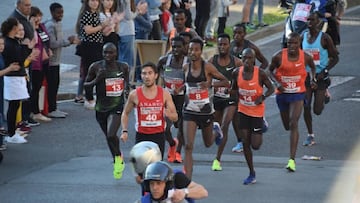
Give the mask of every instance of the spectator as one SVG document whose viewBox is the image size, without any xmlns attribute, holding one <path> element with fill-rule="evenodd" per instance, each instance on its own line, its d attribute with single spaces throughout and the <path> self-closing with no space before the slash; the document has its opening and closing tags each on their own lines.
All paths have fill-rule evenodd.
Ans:
<svg viewBox="0 0 360 203">
<path fill-rule="evenodd" d="M 31 11 L 31 0 L 16 0 L 16 8 L 13 12 L 9 17 L 13 17 L 17 19 L 23 26 L 24 27 L 25 35 L 23 40 L 26 41 L 31 41 L 34 37 L 34 29 L 29 20 L 29 18 Z M 28 100 L 23 100 L 22 102 L 21 100 L 22 114 L 22 119 L 26 125 L 32 126 L 36 126 L 41 124 L 31 118 L 30 117 L 31 110 L 30 101 Z M 29 82 L 27 83 L 29 94 L 30 94 L 31 87 Z"/>
<path fill-rule="evenodd" d="M 218 35 L 223 34 L 226 26 L 226 22 L 229 15 L 230 15 L 229 10 L 229 6 L 237 3 L 237 0 L 221 0 L 221 2 L 218 14 L 218 28 L 217 33 Z"/>
<path fill-rule="evenodd" d="M 214 37 L 215 27 L 217 23 L 219 10 L 220 9 L 221 1 L 217 0 L 211 0 L 210 5 L 210 16 L 209 20 L 205 29 L 205 38 L 206 42 L 215 42 L 216 40 Z"/>
<path fill-rule="evenodd" d="M 63 17 L 64 10 L 62 5 L 58 3 L 52 3 L 50 6 L 50 10 L 52 18 L 45 22 L 45 26 L 49 36 L 50 40 L 50 48 L 53 54 L 49 60 L 49 68 L 46 68 L 45 71 L 48 87 L 48 112 L 49 112 L 48 116 L 54 118 L 66 118 L 67 113 L 59 110 L 56 103 L 57 95 L 59 87 L 60 79 L 60 72 L 59 74 L 60 66 L 60 59 L 61 55 L 62 47 L 66 47 L 72 45 L 70 44 L 78 43 L 78 39 L 74 35 L 70 36 L 65 40 L 62 30 L 62 25 L 61 21 Z"/>
<path fill-rule="evenodd" d="M 146 1 L 148 5 L 148 12 L 152 25 L 152 29 L 148 38 L 148 39 L 153 40 L 161 40 L 161 27 L 160 16 L 161 12 L 160 7 L 162 2 L 160 1 L 162 0 L 146 0 Z"/>
<path fill-rule="evenodd" d="M 135 39 L 144 40 L 148 40 L 151 32 L 152 32 L 153 24 L 150 18 L 149 12 L 148 11 L 143 14 L 140 14 L 136 16 L 134 20 L 135 24 Z M 141 75 L 140 65 L 141 67 L 140 57 L 138 53 L 136 56 L 136 61 L 135 78 L 136 82 L 141 82 Z M 140 2 L 137 0 L 136 3 Z M 145 1 L 144 4 L 147 4 Z"/>
<path fill-rule="evenodd" d="M 137 15 L 142 15 L 147 12 L 147 4 L 141 0 L 135 7 L 131 2 L 131 0 L 119 0 L 118 3 L 119 3 L 117 12 L 124 12 L 124 18 L 120 22 L 119 27 L 119 31 L 118 33 L 121 39 L 118 46 L 118 53 L 119 61 L 125 62 L 129 65 L 130 71 L 130 78 L 134 78 L 132 74 L 134 68 L 135 56 L 134 57 L 135 49 L 134 45 L 135 43 L 135 27 L 134 20 Z"/>
<path fill-rule="evenodd" d="M 5 65 L 6 68 L 12 64 L 20 66 L 20 69 L 16 71 L 12 71 L 6 74 L 4 78 L 4 99 L 9 101 L 7 116 L 9 138 L 8 136 L 5 140 L 10 143 L 15 143 L 20 144 L 28 141 L 18 133 L 15 132 L 16 128 L 16 116 L 21 100 L 28 99 L 29 97 L 26 81 L 26 74 L 24 66 L 24 62 L 26 58 L 31 54 L 31 50 L 24 46 L 20 45 L 18 41 L 15 36 L 18 31 L 19 21 L 15 18 L 9 18 L 3 22 L 1 26 L 1 31 L 5 38 L 5 46 L 3 54 Z"/>
<path fill-rule="evenodd" d="M 163 40 L 167 40 L 169 36 L 170 32 L 174 27 L 173 19 L 172 19 L 173 17 L 170 11 L 169 11 L 171 4 L 172 0 L 164 0 L 161 6 L 162 15 L 160 16 L 162 31 L 162 38 Z"/>
<path fill-rule="evenodd" d="M 3 141 L 4 137 L 8 135 L 7 131 L 5 130 L 4 123 L 4 112 L 3 114 L 4 109 L 3 108 L 4 104 L 3 100 L 4 100 L 3 92 L 4 88 L 4 82 L 2 76 L 3 76 L 9 72 L 13 71 L 17 71 L 20 67 L 18 64 L 14 63 L 10 64 L 10 66 L 6 67 L 5 66 L 4 57 L 3 59 L 2 53 L 4 50 L 5 45 L 5 41 L 4 37 L 0 36 L 0 82 L 0 111 L 1 109 L 0 116 L 0 151 L 4 150 L 6 149 L 6 145 Z M 1 161 L 2 157 L 1 159 L 0 157 L 0 163 Z"/>
<path fill-rule="evenodd" d="M 257 23 L 256 28 L 263 27 L 265 27 L 269 25 L 263 22 L 264 1 L 266 0 L 254 0 L 251 5 L 250 10 L 250 14 L 249 21 L 251 25 L 255 25 L 253 23 L 254 10 L 256 5 L 257 2 L 258 4 L 257 11 L 258 21 L 258 25 Z"/>
<path fill-rule="evenodd" d="M 198 34 L 203 40 L 205 36 L 205 29 L 210 17 L 210 0 L 195 0 L 196 2 L 196 11 L 195 26 L 197 34 Z"/>
<path fill-rule="evenodd" d="M 80 37 L 81 41 L 80 48 L 81 63 L 83 64 L 80 68 L 80 77 L 78 87 L 77 98 L 75 98 L 75 101 L 82 99 L 82 95 L 84 88 L 83 86 L 86 75 L 87 75 L 89 66 L 94 62 L 102 59 L 102 48 L 103 40 L 102 29 L 109 24 L 108 20 L 101 23 L 99 16 L 99 10 L 100 0 L 84 0 L 84 8 L 80 16 L 79 21 L 79 25 Z M 93 92 L 85 91 L 86 96 L 86 100 L 84 104 L 85 108 L 93 109 L 95 105 L 95 101 L 93 97 Z M 90 52 L 85 50 L 93 50 Z"/>
<path fill-rule="evenodd" d="M 110 42 L 116 45 L 119 43 L 119 35 L 117 34 L 119 27 L 119 21 L 124 18 L 124 13 L 118 13 L 116 12 L 117 6 L 117 2 L 113 0 L 102 0 L 100 6 L 100 12 L 99 16 L 100 18 L 100 22 L 102 23 L 108 20 L 109 24 L 105 26 L 102 32 L 103 32 L 103 36 L 104 44 L 108 42 Z"/>
<path fill-rule="evenodd" d="M 52 54 L 50 47 L 50 39 L 45 27 L 41 22 L 42 18 L 42 13 L 38 7 L 31 7 L 31 11 L 30 20 L 33 24 L 36 31 L 35 36 L 36 43 L 34 48 L 40 51 L 39 57 L 35 59 L 32 63 L 31 70 L 30 68 L 31 81 L 30 79 L 31 85 L 30 98 L 31 106 L 32 114 L 33 112 L 32 118 L 37 121 L 49 122 L 52 119 L 41 114 L 39 107 L 39 92 L 43 82 L 45 74 L 45 69 L 49 69 L 49 58 Z M 49 79 L 45 77 L 47 80 Z"/>
</svg>

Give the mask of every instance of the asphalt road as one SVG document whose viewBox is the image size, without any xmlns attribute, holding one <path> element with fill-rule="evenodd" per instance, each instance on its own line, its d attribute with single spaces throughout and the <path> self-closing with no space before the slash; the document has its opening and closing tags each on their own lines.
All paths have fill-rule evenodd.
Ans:
<svg viewBox="0 0 360 203">
<path fill-rule="evenodd" d="M 298 146 L 297 172 L 293 174 L 287 173 L 284 168 L 289 152 L 289 134 L 283 130 L 274 97 L 270 97 L 266 102 L 267 108 L 266 115 L 271 127 L 264 136 L 263 145 L 259 151 L 254 152 L 254 160 L 258 183 L 250 186 L 242 186 L 242 180 L 249 174 L 242 154 L 235 154 L 230 151 L 236 141 L 231 128 L 227 146 L 222 161 L 223 171 L 214 173 L 210 169 L 212 160 L 215 156 L 215 145 L 206 150 L 199 135 L 195 142 L 195 159 L 194 180 L 204 185 L 209 190 L 209 198 L 199 202 L 320 202 L 351 202 L 360 192 L 360 180 L 358 151 L 359 147 L 360 125 L 359 115 L 360 83 L 358 67 L 360 55 L 358 49 L 360 43 L 357 39 L 360 32 L 360 8 L 346 15 L 342 22 L 341 32 L 342 42 L 340 48 L 340 62 L 331 72 L 333 79 L 333 85 L 330 89 L 332 96 L 331 102 L 327 104 L 322 115 L 314 117 L 314 129 L 318 144 L 311 147 Z M 128 164 L 122 179 L 118 182 L 112 179 L 111 157 L 103 136 L 95 120 L 95 111 L 86 110 L 70 101 L 61 101 L 58 108 L 70 113 L 66 119 L 57 119 L 33 128 L 33 132 L 28 136 L 29 143 L 21 145 L 8 145 L 8 149 L 4 153 L 5 158 L 0 167 L 0 202 L 132 202 L 139 197 L 139 188 L 133 180 L 131 169 Z M 257 42 L 268 60 L 275 51 L 279 49 L 279 35 L 270 35 Z M 71 87 L 76 87 L 77 72 L 70 68 L 63 73 L 62 93 L 74 92 Z M 77 64 L 72 49 L 67 49 L 63 56 L 68 64 Z M 121 151 L 127 156 L 134 142 L 134 136 L 130 136 L 129 142 L 121 144 Z M 299 158 L 305 154 L 325 157 L 322 161 L 304 161 Z M 300 121 L 300 143 L 305 139 L 306 131 L 303 121 Z M 76 7 L 65 6 L 73 16 L 77 11 Z M 4 7 L 1 0 L 0 7 L 10 13 L 12 6 Z M 330 196 L 334 194 L 345 195 L 340 197 Z M 130 135 L 134 135 L 134 130 L 130 129 Z M 40 1 L 46 5 L 50 1 Z M 174 165 L 180 169 L 182 165 Z M 65 24 L 69 29 L 72 25 Z M 343 173 L 349 175 L 344 178 Z"/>
</svg>

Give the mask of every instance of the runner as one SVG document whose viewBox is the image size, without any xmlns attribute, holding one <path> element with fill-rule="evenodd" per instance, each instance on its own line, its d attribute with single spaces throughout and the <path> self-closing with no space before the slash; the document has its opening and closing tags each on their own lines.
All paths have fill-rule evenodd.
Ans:
<svg viewBox="0 0 360 203">
<path fill-rule="evenodd" d="M 179 118 L 177 122 L 174 123 L 174 127 L 179 129 L 178 130 L 177 138 L 173 139 L 171 132 L 171 127 L 173 123 L 167 119 L 167 123 L 165 131 L 165 135 L 168 142 L 170 146 L 168 152 L 168 162 L 182 163 L 181 148 L 184 142 L 182 123 L 182 109 L 184 102 L 184 73 L 182 67 L 188 60 L 187 56 L 184 55 L 185 42 L 183 38 L 178 36 L 171 39 L 172 52 L 160 58 L 158 63 L 158 67 L 162 79 L 160 82 L 164 85 L 165 89 L 169 91 L 171 95 L 176 108 L 177 113 Z M 177 146 L 180 145 L 180 147 Z M 179 151 L 176 150 L 179 149 Z"/>
<path fill-rule="evenodd" d="M 307 64 L 311 69 L 310 77 L 312 82 L 312 88 L 316 88 L 315 66 L 311 56 L 300 49 L 301 40 L 299 34 L 294 32 L 289 35 L 289 39 L 287 43 L 287 49 L 283 49 L 274 54 L 269 69 L 277 88 L 277 94 L 276 99 L 280 113 L 284 128 L 288 131 L 290 130 L 290 158 L 286 167 L 289 171 L 294 172 L 296 169 L 295 159 L 299 136 L 298 125 L 298 121 L 300 117 L 304 102 L 306 88 L 305 87 L 305 80 L 307 76 L 305 68 Z"/>
<path fill-rule="evenodd" d="M 128 138 L 128 131 L 129 115 L 133 108 L 135 111 L 135 115 L 136 121 L 135 126 L 136 134 L 135 143 L 138 143 L 142 141 L 150 141 L 158 143 L 163 159 L 165 143 L 165 117 L 173 122 L 177 121 L 178 117 L 175 106 L 169 93 L 161 87 L 155 84 L 158 77 L 158 70 L 155 64 L 148 62 L 141 66 L 141 77 L 144 84 L 131 92 L 125 105 L 121 120 L 122 128 L 122 133 L 121 138 L 125 143 Z"/>
<path fill-rule="evenodd" d="M 214 121 L 220 124 L 223 134 L 223 140 L 218 148 L 216 157 L 213 161 L 212 168 L 213 171 L 222 171 L 220 160 L 227 141 L 228 135 L 228 131 L 230 123 L 233 119 L 236 111 L 237 99 L 233 97 L 230 97 L 230 93 L 229 88 L 226 87 L 214 88 L 214 107 L 215 111 L 214 116 Z M 230 36 L 227 34 L 221 34 L 217 36 L 218 44 L 218 53 L 211 57 L 208 62 L 213 64 L 220 73 L 221 73 L 230 81 L 232 76 L 232 72 L 238 67 L 243 66 L 242 61 L 238 58 L 230 54 Z M 219 80 L 212 80 L 216 82 Z"/>
<path fill-rule="evenodd" d="M 245 48 L 242 55 L 244 65 L 235 71 L 233 72 L 232 83 L 232 89 L 239 99 L 238 104 L 239 124 L 240 134 L 242 138 L 244 146 L 244 153 L 250 173 L 248 177 L 243 182 L 244 185 L 252 184 L 256 182 L 254 166 L 253 165 L 253 157 L 251 149 L 258 150 L 262 143 L 262 136 L 263 118 L 265 110 L 265 105 L 264 100 L 274 92 L 274 89 L 271 82 L 264 71 L 258 67 L 254 65 L 255 61 L 255 51 L 250 48 Z M 265 85 L 267 89 L 263 95 L 263 86 Z"/>
<path fill-rule="evenodd" d="M 191 179 L 193 167 L 193 160 L 192 153 L 194 145 L 195 136 L 197 128 L 201 129 L 204 143 L 206 147 L 210 147 L 215 140 L 215 134 L 213 134 L 213 115 L 214 111 L 212 99 L 213 95 L 213 90 L 212 86 L 217 88 L 220 87 L 229 87 L 229 82 L 211 63 L 205 62 L 201 56 L 203 49 L 203 41 L 197 37 L 191 40 L 189 47 L 189 56 L 192 61 L 184 66 L 186 91 L 185 96 L 185 102 L 183 110 L 183 123 L 185 142 L 185 158 L 184 167 L 186 175 Z M 215 125 L 215 128 L 217 140 L 217 144 L 221 143 L 222 133 L 219 125 Z M 220 81 L 212 83 L 213 78 L 220 80 Z"/>
<path fill-rule="evenodd" d="M 252 41 L 245 39 L 247 33 L 246 32 L 246 24 L 242 23 L 240 24 L 236 24 L 233 28 L 233 39 L 235 39 L 231 42 L 230 47 L 231 54 L 241 59 L 242 59 L 242 53 L 244 49 L 249 48 L 253 49 L 255 51 L 255 55 L 256 59 L 260 62 L 260 68 L 265 70 L 268 65 L 268 61 L 267 60 L 260 50 Z M 237 126 L 239 122 L 238 114 L 235 114 L 234 117 L 232 124 L 235 125 L 234 128 L 235 133 L 237 137 L 238 141 L 237 145 L 232 148 L 233 153 L 234 152 L 242 152 L 243 150 L 243 145 L 241 139 L 239 130 Z M 267 123 L 265 119 L 265 116 L 264 119 L 264 123 Z"/>
<path fill-rule="evenodd" d="M 303 50 L 304 50 L 312 55 L 316 66 L 316 70 L 317 88 L 315 89 L 311 88 L 309 75 L 306 80 L 306 90 L 304 108 L 304 118 L 308 131 L 308 135 L 306 139 L 303 143 L 304 146 L 310 146 L 315 144 L 314 134 L 313 130 L 311 108 L 312 98 L 314 94 L 313 113 L 320 116 L 324 108 L 325 101 L 326 95 L 326 90 L 330 84 L 329 71 L 337 64 L 339 60 L 337 51 L 335 46 L 332 41 L 331 37 L 327 34 L 322 32 L 318 26 L 316 26 L 320 23 L 319 12 L 311 13 L 308 19 L 308 25 L 309 31 L 305 32 L 303 36 L 302 45 Z M 309 72 L 311 68 L 307 67 L 307 71 Z"/>
<path fill-rule="evenodd" d="M 117 136 L 117 132 L 120 126 L 121 119 L 124 103 L 124 95 L 129 89 L 129 68 L 127 64 L 117 61 L 117 47 L 111 43 L 106 43 L 103 47 L 103 60 L 95 62 L 90 66 L 88 74 L 85 80 L 84 87 L 89 90 L 92 90 L 95 85 L 96 87 L 96 94 L 97 96 L 95 108 L 96 112 L 96 119 L 100 126 L 106 138 L 108 146 L 113 158 L 114 166 L 113 175 L 115 179 L 120 179 L 125 166 L 120 149 L 119 139 Z"/>
</svg>

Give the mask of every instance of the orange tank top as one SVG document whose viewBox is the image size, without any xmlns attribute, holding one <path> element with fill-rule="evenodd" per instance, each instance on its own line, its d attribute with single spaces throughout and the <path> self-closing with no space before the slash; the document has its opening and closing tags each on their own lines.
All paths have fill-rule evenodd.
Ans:
<svg viewBox="0 0 360 203">
<path fill-rule="evenodd" d="M 151 99 L 146 98 L 142 91 L 142 87 L 137 87 L 136 91 L 138 98 L 138 103 L 135 114 L 136 121 L 135 128 L 137 132 L 144 134 L 155 134 L 164 132 L 165 127 L 164 116 L 164 105 L 163 88 L 158 86 L 157 89 L 157 94 L 155 98 Z"/>
<path fill-rule="evenodd" d="M 283 48 L 282 53 L 282 58 L 281 65 L 276 70 L 275 76 L 277 81 L 283 86 L 285 90 L 284 93 L 302 93 L 306 91 L 305 84 L 305 80 L 307 75 L 304 56 L 304 52 L 303 50 L 299 50 L 299 57 L 297 61 L 289 61 L 288 58 L 288 50 Z M 277 91 L 276 93 L 277 95 L 281 92 Z"/>
<path fill-rule="evenodd" d="M 263 88 L 259 83 L 259 67 L 255 66 L 254 69 L 253 76 L 251 80 L 244 80 L 242 74 L 243 76 L 243 71 L 244 67 L 242 65 L 239 70 L 238 78 L 237 81 L 239 97 L 238 106 L 238 112 L 240 112 L 246 115 L 254 117 L 262 117 L 264 116 L 265 106 L 264 102 L 258 105 L 255 104 L 255 100 L 263 94 Z"/>
<path fill-rule="evenodd" d="M 171 40 L 175 37 L 177 33 L 176 28 L 172 28 L 169 34 L 169 42 L 171 42 Z M 185 27 L 185 32 L 190 32 L 191 29 L 187 27 L 186 29 Z"/>
</svg>

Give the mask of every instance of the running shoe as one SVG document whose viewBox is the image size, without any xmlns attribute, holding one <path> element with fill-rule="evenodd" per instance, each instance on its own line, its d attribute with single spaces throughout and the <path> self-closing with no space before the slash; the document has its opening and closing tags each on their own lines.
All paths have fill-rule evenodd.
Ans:
<svg viewBox="0 0 360 203">
<path fill-rule="evenodd" d="M 216 136 L 215 141 L 216 145 L 220 145 L 222 141 L 223 137 L 223 133 L 221 129 L 220 124 L 218 122 L 214 122 L 213 125 L 213 131 L 215 131 L 217 135 Z"/>
<path fill-rule="evenodd" d="M 74 102 L 78 104 L 83 104 L 85 102 L 84 98 L 80 97 L 75 97 Z"/>
<path fill-rule="evenodd" d="M 8 131 L 4 129 L 0 129 L 0 136 L 8 136 Z"/>
<path fill-rule="evenodd" d="M 125 164 L 121 156 L 115 156 L 115 160 L 114 164 L 113 175 L 115 179 L 121 179 L 122 175 L 123 170 L 124 172 Z"/>
<path fill-rule="evenodd" d="M 180 153 L 178 152 L 175 153 L 175 158 L 174 163 L 182 163 L 182 158 Z"/>
<path fill-rule="evenodd" d="M 305 141 L 303 142 L 303 146 L 311 146 L 315 144 L 315 141 L 313 136 L 309 135 L 308 135 Z"/>
<path fill-rule="evenodd" d="M 96 103 L 95 100 L 90 100 L 92 101 L 85 100 L 84 105 L 85 108 L 90 110 L 94 110 L 95 108 Z"/>
<path fill-rule="evenodd" d="M 51 118 L 66 118 L 66 115 L 63 113 L 57 110 L 51 112 L 49 112 L 47 116 Z"/>
<path fill-rule="evenodd" d="M 232 149 L 232 152 L 236 153 L 240 153 L 243 152 L 243 146 L 242 142 L 238 142 Z"/>
<path fill-rule="evenodd" d="M 215 171 L 221 171 L 222 169 L 220 161 L 219 162 L 216 158 L 213 162 L 212 166 L 212 170 Z"/>
<path fill-rule="evenodd" d="M 22 121 L 18 123 L 16 127 L 18 129 L 23 132 L 28 133 L 30 133 L 32 129 L 30 128 L 32 127 L 28 127 L 26 123 Z"/>
<path fill-rule="evenodd" d="M 247 185 L 256 183 L 255 173 L 254 175 L 250 174 L 243 182 L 244 185 Z"/>
<path fill-rule="evenodd" d="M 286 167 L 286 169 L 290 172 L 295 172 L 296 171 L 296 167 L 295 160 L 291 159 L 290 158 Z"/>
<path fill-rule="evenodd" d="M 176 149 L 178 145 L 178 141 L 177 138 L 172 139 L 174 140 L 175 144 L 174 146 L 170 146 L 168 150 L 168 162 L 173 163 L 175 161 L 176 155 Z"/>
</svg>

